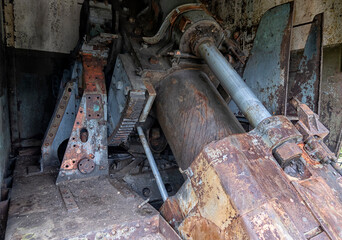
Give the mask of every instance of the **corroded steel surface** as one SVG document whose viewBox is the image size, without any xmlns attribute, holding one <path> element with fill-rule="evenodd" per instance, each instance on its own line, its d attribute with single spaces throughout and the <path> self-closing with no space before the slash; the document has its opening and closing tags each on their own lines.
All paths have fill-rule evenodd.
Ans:
<svg viewBox="0 0 342 240">
<path fill-rule="evenodd" d="M 212 239 L 212 235 L 217 239 L 309 239 L 320 236 L 330 239 L 341 239 L 342 205 L 342 190 L 341 177 L 330 165 L 314 164 L 304 159 L 311 158 L 303 152 L 304 170 L 298 177 L 293 177 L 286 174 L 276 161 L 271 151 L 291 136 L 290 131 L 295 127 L 286 118 L 277 116 L 264 120 L 259 127 L 248 133 L 233 135 L 216 142 L 207 145 L 185 172 L 189 178 L 176 195 L 170 198 L 161 209 L 162 214 L 179 232 L 184 238 L 195 239 Z M 293 130 L 292 138 L 294 142 L 300 143 L 301 141 L 295 130 Z M 278 123 L 283 122 L 283 124 L 272 124 L 272 122 Z M 189 202 L 196 203 L 189 206 Z M 276 131 L 270 131 L 275 127 Z M 265 132 L 265 128 L 271 130 Z M 174 219 L 169 217 L 175 215 Z"/>
<path fill-rule="evenodd" d="M 75 119 L 76 106 L 75 91 L 77 91 L 77 84 L 74 82 L 68 82 L 58 102 L 48 128 L 45 135 L 41 150 L 42 154 L 41 163 L 41 170 L 49 166 L 60 166 L 60 161 L 58 157 L 58 149 L 60 145 L 63 141 L 69 137 L 72 130 L 72 126 Z"/>
<path fill-rule="evenodd" d="M 125 107 L 122 112 L 122 115 L 120 119 L 119 123 L 109 137 L 108 141 L 110 145 L 118 146 L 123 143 L 126 143 L 130 134 L 133 132 L 135 126 L 138 121 L 140 114 L 144 107 L 145 97 L 145 93 L 141 91 L 131 91 L 128 95 L 127 102 Z"/>
<path fill-rule="evenodd" d="M 267 11 L 263 16 L 260 22 L 250 55 L 243 76 L 247 84 L 272 115 L 285 114 L 286 110 L 287 90 L 290 52 L 290 45 L 293 10 L 292 3 L 288 3 L 273 8 Z M 235 113 L 239 113 L 233 103 L 230 105 L 233 107 Z"/>
<path fill-rule="evenodd" d="M 288 96 L 288 103 L 291 98 L 295 97 L 305 104 L 316 113 L 319 114 L 320 89 L 321 81 L 321 67 L 323 48 L 322 41 L 323 13 L 315 16 L 313 20 L 307 41 L 300 61 L 298 64 L 296 72 L 294 75 L 294 77 L 289 79 Z M 294 115 L 295 113 L 292 108 L 288 108 L 286 115 Z"/>
<path fill-rule="evenodd" d="M 296 110 L 298 115 L 298 119 L 299 119 L 295 125 L 299 132 L 303 135 L 303 139 L 305 144 L 304 149 L 310 156 L 314 160 L 323 163 L 329 163 L 336 160 L 336 156 L 330 150 L 323 142 L 323 139 L 329 134 L 329 130 L 319 121 L 318 115 L 313 112 L 308 106 L 298 101 L 298 99 L 294 98 L 290 102 Z"/>
<path fill-rule="evenodd" d="M 165 78 L 157 89 L 157 96 L 155 101 L 157 117 L 159 122 L 178 163 L 182 169 L 186 169 L 191 163 L 195 157 L 202 149 L 207 144 L 212 141 L 221 139 L 231 134 L 240 133 L 244 131 L 239 123 L 224 102 L 210 82 L 209 78 L 203 72 L 194 70 L 183 70 L 174 73 Z"/>
<path fill-rule="evenodd" d="M 159 42 L 165 35 L 166 32 L 169 27 L 173 25 L 178 16 L 186 12 L 196 10 L 205 10 L 205 9 L 204 5 L 200 4 L 193 3 L 191 4 L 186 4 L 179 6 L 171 11 L 165 18 L 164 21 L 155 36 L 149 37 L 143 37 L 143 40 L 147 43 L 151 44 L 155 44 Z"/>
<path fill-rule="evenodd" d="M 101 57 L 94 56 L 90 53 L 82 53 L 84 92 L 80 104 L 66 150 L 57 180 L 57 183 L 67 180 L 71 180 L 75 179 L 108 174 L 107 131 L 107 108 L 106 101 L 107 103 L 105 80 L 103 69 L 106 63 L 106 61 Z M 79 162 L 84 159 L 91 159 L 94 163 L 94 171 L 82 172 L 79 169 Z M 86 130 L 88 134 L 86 143 L 84 140 L 81 133 Z"/>
<path fill-rule="evenodd" d="M 146 100 L 146 86 L 140 77 L 136 75 L 134 62 L 130 55 L 120 55 L 117 59 L 108 94 L 108 144 L 116 146 L 126 143 L 130 135 L 133 131 L 145 106 Z"/>
</svg>

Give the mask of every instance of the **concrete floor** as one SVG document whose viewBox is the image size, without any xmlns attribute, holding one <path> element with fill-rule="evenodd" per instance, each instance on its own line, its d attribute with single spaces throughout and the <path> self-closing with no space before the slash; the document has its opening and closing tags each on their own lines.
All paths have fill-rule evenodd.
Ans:
<svg viewBox="0 0 342 240">
<path fill-rule="evenodd" d="M 13 189 L 11 195 L 9 214 L 5 239 L 180 239 L 177 235 L 154 208 L 147 204 L 140 206 L 144 200 L 120 183 L 107 178 L 96 178 L 69 183 L 65 185 L 55 186 L 57 172 L 52 170 L 46 173 L 39 172 L 37 158 L 27 157 L 22 157 L 17 160 L 14 176 Z"/>
</svg>

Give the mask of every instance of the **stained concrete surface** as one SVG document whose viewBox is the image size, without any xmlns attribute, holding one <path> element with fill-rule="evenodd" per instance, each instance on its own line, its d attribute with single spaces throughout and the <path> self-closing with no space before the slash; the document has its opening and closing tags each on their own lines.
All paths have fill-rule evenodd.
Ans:
<svg viewBox="0 0 342 240">
<path fill-rule="evenodd" d="M 4 40 L 3 35 L 3 23 L 1 20 L 0 29 L 0 186 L 2 186 L 2 182 L 5 174 L 5 169 L 7 168 L 9 155 L 11 147 L 9 116 L 8 105 L 7 84 L 6 73 L 5 48 L 3 40 Z M 2 6 L 0 6 L 0 17 L 2 20 Z"/>
<path fill-rule="evenodd" d="M 128 189 L 123 185 L 119 188 L 117 183 L 113 186 L 110 179 L 104 177 L 100 178 L 96 178 L 74 182 L 69 182 L 63 186 L 70 190 L 70 194 L 68 198 L 75 201 L 78 211 L 68 211 L 68 207 L 60 192 L 59 186 L 55 185 L 57 171 L 50 171 L 46 173 L 40 173 L 37 163 L 38 158 L 28 157 L 22 157 L 17 160 L 14 176 L 14 180 L 5 239 L 117 239 L 166 239 L 161 232 L 170 232 L 175 233 L 166 223 L 161 217 L 158 211 L 148 204 L 140 205 L 145 201 Z"/>
<path fill-rule="evenodd" d="M 19 48 L 36 50 L 53 52 L 68 53 L 74 48 L 78 40 L 79 17 L 81 6 L 78 0 L 27 0 L 23 1 L 13 0 L 14 30 L 14 34 L 15 40 L 14 47 Z"/>
</svg>

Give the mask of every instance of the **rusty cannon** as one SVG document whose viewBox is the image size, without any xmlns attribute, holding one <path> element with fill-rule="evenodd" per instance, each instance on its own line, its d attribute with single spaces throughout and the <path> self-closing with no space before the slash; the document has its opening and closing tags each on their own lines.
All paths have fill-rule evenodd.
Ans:
<svg viewBox="0 0 342 240">
<path fill-rule="evenodd" d="M 41 149 L 40 174 L 31 175 L 28 181 L 43 183 L 42 189 L 25 190 L 26 179 L 14 194 L 41 200 L 39 209 L 32 209 L 20 222 L 16 219 L 27 208 L 12 206 L 7 236 L 27 236 L 33 234 L 30 219 L 34 218 L 33 224 L 39 225 L 36 236 L 54 239 L 237 239 L 342 239 L 342 188 L 341 165 L 324 141 L 330 131 L 319 121 L 319 80 L 322 51 L 322 15 L 317 15 L 312 23 L 301 64 L 303 68 L 311 70 L 289 81 L 290 44 L 293 14 L 292 2 L 268 10 L 262 18 L 248 59 L 231 35 L 230 29 L 224 28 L 203 4 L 189 0 L 165 1 L 150 0 L 130 5 L 124 0 L 111 5 L 101 1 L 86 5 L 83 10 L 88 12 L 85 23 L 89 32 L 80 40 L 70 78 L 60 89 L 59 98 Z M 46 188 L 53 193 L 50 198 L 46 197 Z M 105 27 L 111 25 L 113 30 L 109 33 Z M 111 17 L 102 22 L 101 17 Z M 48 181 L 40 180 L 49 175 Z"/>
<path fill-rule="evenodd" d="M 160 81 L 157 86 L 157 97 L 155 101 L 157 117 L 179 165 L 186 176 L 185 182 L 176 195 L 168 198 L 161 208 L 161 214 L 179 233 L 185 239 L 340 239 L 342 230 L 339 224 L 342 220 L 341 203 L 341 181 L 340 168 L 330 164 L 337 159 L 322 141 L 329 132 L 319 120 L 317 115 L 297 99 L 293 98 L 289 103 L 297 111 L 298 117 L 293 123 L 286 116 L 280 115 L 274 116 L 270 113 L 218 49 L 222 29 L 205 11 L 180 5 L 175 18 L 172 35 L 181 52 L 192 54 L 205 61 L 221 86 L 228 94 L 248 121 L 252 130 L 246 133 L 237 121 L 218 92 L 212 85 L 212 81 L 200 70 L 181 70 L 173 72 Z M 143 39 L 148 43 L 154 44 L 157 36 Z M 285 4 L 284 9 L 291 7 Z"/>
</svg>

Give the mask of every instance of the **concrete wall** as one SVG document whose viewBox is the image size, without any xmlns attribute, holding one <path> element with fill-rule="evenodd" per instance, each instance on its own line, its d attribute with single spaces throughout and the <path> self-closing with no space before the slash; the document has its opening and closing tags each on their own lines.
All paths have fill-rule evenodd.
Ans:
<svg viewBox="0 0 342 240">
<path fill-rule="evenodd" d="M 9 41 L 7 41 L 8 45 L 18 48 L 53 52 L 68 53 L 75 47 L 78 40 L 79 16 L 81 5 L 79 2 L 84 2 L 80 0 L 5 0 L 5 11 L 6 15 L 7 30 Z"/>
<path fill-rule="evenodd" d="M 1 20 L 0 33 L 0 187 L 2 184 L 5 172 L 8 162 L 10 150 L 11 148 L 10 135 L 9 114 L 8 110 L 7 91 L 7 83 L 5 69 L 5 57 L 4 34 L 2 21 Z M 2 6 L 0 6 L 0 16 L 2 20 Z"/>
<path fill-rule="evenodd" d="M 250 50 L 260 20 L 263 14 L 269 9 L 275 6 L 292 1 L 286 0 L 214 0 L 209 3 L 209 9 L 219 18 L 223 20 L 223 24 L 229 29 L 233 31 L 238 31 L 242 34 L 243 46 L 244 50 Z M 333 45 L 342 43 L 342 0 L 323 0 L 294 0 L 294 25 L 301 24 L 312 21 L 316 14 L 324 12 L 324 21 L 323 42 L 324 46 Z M 292 50 L 303 49 L 305 44 L 310 27 L 309 25 L 294 28 L 293 33 L 292 46 Z"/>
<path fill-rule="evenodd" d="M 19 144 L 21 140 L 34 138 L 41 139 L 44 134 L 54 110 L 56 98 L 56 91 L 58 91 L 59 83 L 65 68 L 68 68 L 69 56 L 66 54 L 32 50 L 22 49 L 8 49 L 8 54 L 11 60 L 8 69 L 10 82 L 9 83 L 9 95 L 12 141 L 15 147 Z"/>
<path fill-rule="evenodd" d="M 79 18 L 82 0 L 4 0 L 4 11 L 6 40 L 8 61 L 7 68 L 7 73 L 9 81 L 8 88 L 9 106 L 11 125 L 11 137 L 14 148 L 18 145 L 22 139 L 41 138 L 44 133 L 54 108 L 55 102 L 55 98 L 52 93 L 52 88 L 55 87 L 54 77 L 60 79 L 63 69 L 68 67 L 68 53 L 73 50 L 78 40 Z"/>
<path fill-rule="evenodd" d="M 8 106 L 7 96 L 6 92 L 1 96 L 0 97 L 0 185 L 1 187 L 4 177 L 5 171 L 8 165 L 9 154 L 10 152 L 11 147 L 10 136 L 10 127 L 9 123 Z"/>
<path fill-rule="evenodd" d="M 73 49 L 78 39 L 79 16 L 82 0 L 14 0 L 4 0 L 5 4 L 6 32 L 9 38 L 8 43 L 17 48 L 66 53 Z M 258 24 L 263 14 L 269 9 L 283 3 L 289 2 L 289 0 L 201 0 L 208 3 L 208 8 L 218 17 L 223 20 L 223 24 L 228 28 L 234 31 L 239 29 L 243 35 L 244 49 L 249 50 L 253 41 Z M 342 1 L 330 0 L 294 0 L 294 25 L 310 22 L 316 14 L 324 12 L 324 46 L 337 44 L 342 42 Z M 310 26 L 308 25 L 295 28 L 293 32 L 292 50 L 303 48 L 305 43 Z"/>
<path fill-rule="evenodd" d="M 323 62 L 323 66 L 321 90 L 321 114 L 320 118 L 325 126 L 328 126 L 330 133 L 328 137 L 326 142 L 332 151 L 336 152 L 341 150 L 342 145 L 339 145 L 342 138 L 342 70 L 342 44 L 336 46 L 324 48 Z M 342 149 L 341 152 L 342 155 Z"/>
</svg>

